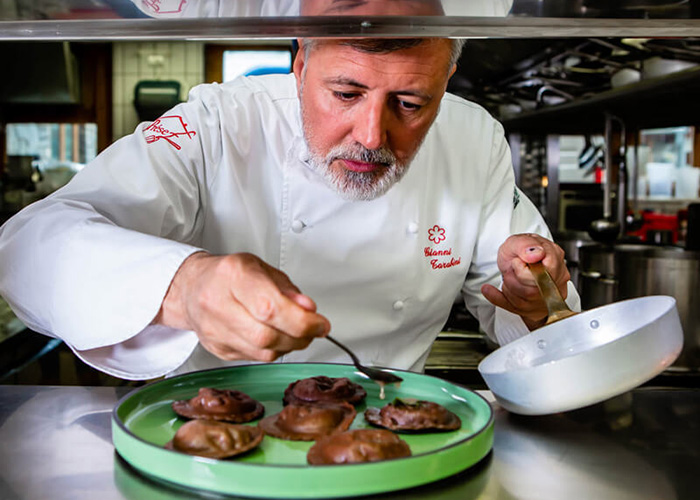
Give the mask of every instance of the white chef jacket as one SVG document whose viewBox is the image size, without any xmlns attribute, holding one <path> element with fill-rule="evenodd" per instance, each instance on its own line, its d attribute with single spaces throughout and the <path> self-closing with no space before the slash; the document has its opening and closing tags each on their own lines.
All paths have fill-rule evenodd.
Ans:
<svg viewBox="0 0 700 500">
<path fill-rule="evenodd" d="M 169 373 L 228 365 L 200 347 L 194 332 L 151 325 L 175 273 L 185 258 L 200 248 L 217 255 L 248 251 L 285 272 L 331 322 L 333 335 L 351 347 L 366 364 L 420 371 L 460 289 L 485 331 L 502 344 L 528 332 L 520 317 L 494 307 L 479 293 L 482 283 L 501 284 L 496 261 L 498 248 L 511 233 L 532 232 L 550 236 L 536 208 L 515 187 L 510 155 L 502 126 L 478 105 L 446 93 L 437 117 L 405 177 L 382 197 L 369 201 L 346 201 L 304 162 L 309 154 L 303 136 L 294 75 L 269 75 L 195 87 L 188 100 L 154 122 L 140 124 L 134 133 L 115 142 L 56 193 L 27 207 L 0 228 L 0 291 L 23 322 L 36 331 L 63 339 L 86 363 L 120 378 L 147 379 Z M 307 349 L 286 354 L 280 361 L 348 362 L 346 354 L 329 342 L 318 338 Z M 574 308 L 578 297 L 571 286 L 569 302 Z"/>
</svg>

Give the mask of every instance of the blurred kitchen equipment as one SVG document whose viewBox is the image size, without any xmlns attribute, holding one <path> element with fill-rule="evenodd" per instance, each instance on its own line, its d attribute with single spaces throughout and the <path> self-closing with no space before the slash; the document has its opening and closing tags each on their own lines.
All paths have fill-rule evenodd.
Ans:
<svg viewBox="0 0 700 500">
<path fill-rule="evenodd" d="M 398 383 L 403 381 L 403 379 L 387 371 L 380 369 L 367 367 L 361 364 L 361 363 L 355 354 L 347 347 L 329 335 L 325 338 L 343 350 L 350 356 L 356 368 L 381 386 L 383 391 L 383 384 Z"/>
<path fill-rule="evenodd" d="M 553 234 L 555 242 L 564 250 L 565 254 L 566 264 L 570 274 L 572 283 L 577 287 L 579 286 L 580 274 L 580 255 L 582 247 L 594 243 L 588 234 L 584 231 L 560 231 Z"/>
<path fill-rule="evenodd" d="M 609 304 L 616 300 L 618 284 L 615 267 L 615 246 L 596 243 L 580 248 L 580 275 L 578 287 L 581 298 L 582 308 L 585 310 Z"/>
<path fill-rule="evenodd" d="M 648 162 L 646 166 L 648 185 L 648 194 L 652 196 L 656 196 L 675 197 L 674 188 L 676 178 L 676 167 L 673 163 L 657 162 Z"/>
<path fill-rule="evenodd" d="M 674 362 L 683 347 L 683 334 L 674 297 L 652 296 L 624 301 L 593 309 L 540 328 L 525 336 L 501 347 L 483 359 L 478 368 L 483 378 L 501 406 L 514 413 L 529 415 L 541 415 L 576 409 L 606 400 L 630 390 L 656 376 Z"/>
<path fill-rule="evenodd" d="M 586 239 L 591 240 L 591 237 L 585 232 L 589 229 L 592 222 L 599 219 L 603 216 L 603 190 L 601 185 L 596 183 L 582 184 L 567 184 L 561 183 L 559 194 L 558 229 L 561 232 L 581 232 L 585 234 Z"/>
<path fill-rule="evenodd" d="M 34 155 L 8 155 L 7 159 L 7 163 L 2 176 L 2 199 L 3 210 L 12 213 L 17 212 L 32 202 L 37 200 L 40 196 L 36 188 L 36 184 L 42 180 L 42 175 L 39 169 L 38 164 L 39 157 Z"/>
<path fill-rule="evenodd" d="M 603 218 L 593 221 L 589 229 L 589 234 L 594 240 L 605 243 L 613 243 L 621 233 L 625 233 L 626 188 L 627 174 L 625 162 L 626 155 L 625 126 L 620 119 L 606 112 L 605 133 L 605 175 L 603 207 Z M 613 123 L 619 124 L 621 128 L 620 134 L 621 144 L 618 154 L 613 154 Z M 614 189 L 613 182 L 617 171 L 617 190 Z M 617 210 L 613 212 L 613 203 L 617 204 Z"/>
<path fill-rule="evenodd" d="M 623 68 L 611 75 L 611 84 L 612 88 L 617 88 L 639 82 L 641 79 L 641 73 L 639 70 L 631 68 Z"/>
<path fill-rule="evenodd" d="M 611 243 L 616 240 L 620 233 L 620 226 L 619 222 L 610 220 L 609 216 L 605 218 L 596 220 L 592 222 L 589 231 L 590 236 L 596 241 L 606 243 Z"/>
<path fill-rule="evenodd" d="M 644 79 L 660 77 L 697 66 L 697 63 L 675 59 L 668 59 L 658 56 L 643 60 L 642 67 L 642 78 Z"/>
<path fill-rule="evenodd" d="M 545 302 L 548 312 L 548 316 L 545 325 L 548 325 L 574 315 L 578 313 L 569 308 L 560 293 L 556 284 L 544 266 L 541 262 L 527 264 L 530 270 L 535 278 L 536 284 Z"/>
<path fill-rule="evenodd" d="M 586 135 L 585 138 L 584 148 L 579 155 L 578 159 L 579 167 L 586 170 L 585 176 L 592 174 L 595 168 L 604 166 L 605 150 L 603 144 L 593 144 L 590 135 Z"/>
<path fill-rule="evenodd" d="M 627 233 L 638 237 L 644 242 L 659 244 L 654 238 L 659 238 L 658 234 L 666 234 L 670 233 L 670 236 L 661 236 L 664 238 L 669 238 L 668 244 L 674 244 L 678 241 L 679 235 L 679 222 L 677 214 L 664 214 L 646 210 L 641 213 L 641 223 L 637 230 Z"/>
<path fill-rule="evenodd" d="M 38 156 L 30 155 L 8 155 L 7 160 L 7 164 L 4 172 L 6 183 L 11 184 L 15 187 L 21 188 L 25 188 L 32 183 L 32 178 L 36 170 L 36 163 L 38 159 Z"/>
<path fill-rule="evenodd" d="M 618 281 L 618 291 L 616 300 L 628 299 L 650 295 L 667 295 L 675 298 L 685 340 L 683 350 L 674 365 L 670 367 L 670 371 L 700 371 L 700 252 L 687 250 L 672 246 L 660 247 L 648 245 L 621 245 L 615 249 L 615 264 Z"/>
<path fill-rule="evenodd" d="M 150 121 L 154 120 L 173 107 L 177 104 L 181 102 L 180 97 L 181 84 L 177 81 L 173 80 L 143 80 L 138 82 L 134 89 L 134 105 L 141 121 Z"/>
<path fill-rule="evenodd" d="M 646 241 L 654 245 L 660 245 L 665 246 L 673 244 L 673 232 L 670 230 L 651 230 L 646 232 Z"/>
<path fill-rule="evenodd" d="M 686 250 L 696 251 L 700 251 L 700 203 L 691 203 L 688 207 L 687 236 L 686 234 Z"/>
</svg>

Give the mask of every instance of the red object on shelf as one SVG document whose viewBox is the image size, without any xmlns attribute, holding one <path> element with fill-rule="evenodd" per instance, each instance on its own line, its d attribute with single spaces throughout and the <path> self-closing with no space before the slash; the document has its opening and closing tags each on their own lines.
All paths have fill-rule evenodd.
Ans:
<svg viewBox="0 0 700 500">
<path fill-rule="evenodd" d="M 594 179 L 595 183 L 599 184 L 603 183 L 604 171 L 601 167 L 597 166 L 596 166 L 594 170 Z"/>
<path fill-rule="evenodd" d="M 671 231 L 671 243 L 677 243 L 679 230 L 678 217 L 677 215 L 660 214 L 660 213 L 646 211 L 642 213 L 643 224 L 640 229 L 629 234 L 640 237 L 642 241 L 646 242 L 650 241 L 648 233 L 651 231 Z"/>
</svg>

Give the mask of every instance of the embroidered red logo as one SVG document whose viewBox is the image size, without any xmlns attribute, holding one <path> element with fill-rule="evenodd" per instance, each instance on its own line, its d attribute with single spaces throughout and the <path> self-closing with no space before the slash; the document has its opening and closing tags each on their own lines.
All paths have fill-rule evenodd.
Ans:
<svg viewBox="0 0 700 500">
<path fill-rule="evenodd" d="M 428 247 L 424 247 L 424 255 L 429 261 L 431 268 L 435 270 L 450 268 L 461 264 L 461 256 L 453 257 L 453 248 L 441 249 Z M 446 240 L 447 237 L 445 229 L 436 224 L 428 230 L 428 238 L 435 246 Z"/>
<path fill-rule="evenodd" d="M 143 0 L 143 6 L 147 9 L 149 9 L 158 14 L 173 14 L 182 12 L 187 1 L 188 0 Z"/>
<path fill-rule="evenodd" d="M 165 140 L 178 150 L 182 147 L 175 141 L 183 136 L 190 138 L 196 135 L 195 131 L 188 130 L 188 126 L 180 116 L 174 115 L 172 116 L 164 116 L 157 119 L 143 130 L 145 136 L 146 142 L 150 144 L 162 139 Z"/>
<path fill-rule="evenodd" d="M 446 239 L 445 230 L 438 225 L 434 225 L 433 227 L 428 230 L 428 239 L 434 243 L 438 244 Z"/>
</svg>

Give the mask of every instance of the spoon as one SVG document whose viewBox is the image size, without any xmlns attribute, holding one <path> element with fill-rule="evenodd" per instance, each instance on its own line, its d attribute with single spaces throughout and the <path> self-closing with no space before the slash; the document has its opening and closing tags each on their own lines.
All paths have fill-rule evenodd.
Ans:
<svg viewBox="0 0 700 500">
<path fill-rule="evenodd" d="M 329 335 L 329 336 L 324 337 L 346 352 L 352 359 L 353 363 L 358 370 L 366 375 L 371 379 L 379 384 L 381 389 L 380 399 L 384 399 L 384 385 L 394 383 L 398 384 L 403 381 L 403 379 L 393 374 L 381 369 L 367 367 L 361 364 L 356 355 L 347 347 Z"/>
<path fill-rule="evenodd" d="M 545 323 L 547 325 L 577 314 L 568 307 L 560 293 L 554 281 L 542 263 L 540 262 L 527 264 L 536 280 L 537 286 L 545 302 L 548 312 L 548 317 Z"/>
</svg>

